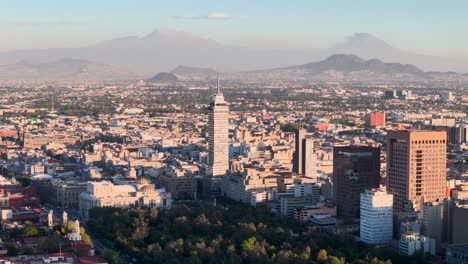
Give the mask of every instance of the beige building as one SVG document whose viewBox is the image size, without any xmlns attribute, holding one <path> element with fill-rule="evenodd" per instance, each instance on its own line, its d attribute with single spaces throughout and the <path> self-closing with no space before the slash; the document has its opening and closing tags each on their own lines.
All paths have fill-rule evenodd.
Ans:
<svg viewBox="0 0 468 264">
<path fill-rule="evenodd" d="M 171 193 L 173 199 L 191 199 L 196 197 L 197 187 L 197 181 L 195 177 L 191 173 L 187 171 L 177 167 L 171 166 L 172 167 L 165 168 L 162 173 L 158 178 L 161 184 L 165 187 L 167 191 Z"/>
<path fill-rule="evenodd" d="M 167 208 L 171 207 L 172 201 L 171 194 L 162 189 L 155 189 L 148 179 L 140 177 L 134 185 L 115 185 L 112 183 L 107 181 L 97 182 L 88 182 L 86 191 L 81 193 L 79 199 L 79 211 L 82 217 L 86 219 L 89 217 L 89 210 L 95 207 L 140 207 L 145 206 L 152 207 Z"/>
<path fill-rule="evenodd" d="M 420 211 L 422 197 L 426 202 L 442 201 L 445 197 L 446 175 L 446 131 L 430 131 L 408 130 L 401 130 L 399 131 L 389 131 L 387 135 L 387 167 L 388 179 L 387 188 L 388 192 L 394 195 L 394 213 L 413 210 Z"/>
<path fill-rule="evenodd" d="M 81 192 L 86 191 L 86 183 L 82 182 L 74 182 L 52 181 L 51 184 L 49 199 L 50 203 L 56 206 L 64 208 L 77 208 L 79 203 L 79 197 Z"/>
<path fill-rule="evenodd" d="M 82 155 L 83 161 L 83 162 L 88 163 L 96 162 L 101 161 L 103 157 L 102 156 L 102 152 L 98 151 L 97 152 L 91 153 L 86 153 Z"/>
<path fill-rule="evenodd" d="M 271 199 L 273 195 L 272 194 L 277 188 L 277 181 L 276 177 L 266 175 L 261 172 L 254 169 L 247 169 L 243 171 L 232 171 L 223 178 L 222 189 L 222 194 L 231 199 L 254 205 L 257 203 L 266 201 Z M 272 195 L 268 195 L 269 192 Z"/>
<path fill-rule="evenodd" d="M 217 93 L 212 96 L 209 109 L 208 121 L 209 125 L 208 134 L 208 162 L 207 175 L 211 177 L 209 186 L 205 187 L 212 193 L 219 193 L 220 191 L 222 178 L 226 173 L 229 167 L 229 111 L 228 104 L 224 99 L 224 97 L 219 88 L 219 80 L 218 78 L 217 89 Z"/>
<path fill-rule="evenodd" d="M 296 210 L 294 213 L 294 218 L 297 220 L 305 222 L 309 220 L 311 215 L 318 214 L 325 214 L 330 215 L 336 217 L 337 215 L 337 209 L 335 205 L 329 205 L 321 203 L 319 203 L 315 205 L 310 205 L 296 208 Z"/>
</svg>

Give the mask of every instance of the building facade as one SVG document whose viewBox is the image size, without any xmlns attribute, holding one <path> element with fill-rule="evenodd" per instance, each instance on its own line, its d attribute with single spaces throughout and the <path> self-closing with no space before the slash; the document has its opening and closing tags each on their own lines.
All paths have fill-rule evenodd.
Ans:
<svg viewBox="0 0 468 264">
<path fill-rule="evenodd" d="M 210 177 L 207 188 L 210 193 L 215 194 L 220 193 L 221 187 L 221 179 L 226 173 L 229 167 L 229 111 L 228 104 L 224 99 L 224 95 L 220 92 L 219 83 L 219 78 L 217 81 L 217 93 L 212 96 L 209 109 L 208 120 L 209 125 L 208 138 L 208 161 L 207 176 Z"/>
<path fill-rule="evenodd" d="M 464 124 L 460 124 L 455 126 L 445 128 L 447 129 L 447 135 L 448 143 L 453 144 L 464 144 L 468 142 L 468 125 Z"/>
<path fill-rule="evenodd" d="M 233 200 L 253 205 L 273 199 L 274 193 L 277 192 L 277 186 L 278 186 L 276 177 L 262 176 L 261 173 L 253 169 L 246 169 L 242 171 L 231 171 L 223 178 L 222 189 L 222 193 L 224 196 Z"/>
<path fill-rule="evenodd" d="M 333 147 L 333 199 L 337 206 L 337 212 L 339 217 L 346 218 L 359 218 L 360 206 L 360 194 L 366 190 L 378 188 L 380 183 L 380 148 L 364 146 L 344 146 L 342 147 Z"/>
<path fill-rule="evenodd" d="M 468 264 L 468 244 L 466 243 L 462 243 L 464 244 L 460 244 L 448 245 L 446 251 L 446 263 L 449 264 Z"/>
<path fill-rule="evenodd" d="M 439 202 L 425 202 L 422 208 L 423 221 L 422 222 L 422 234 L 428 237 L 432 238 L 436 240 L 438 246 L 442 242 L 443 234 L 443 228 L 444 230 L 443 223 L 444 225 L 443 216 L 443 203 Z"/>
<path fill-rule="evenodd" d="M 162 174 L 158 178 L 161 185 L 165 187 L 167 191 L 171 193 L 173 199 L 192 199 L 196 198 L 197 186 L 197 179 L 189 172 L 176 167 L 171 166 L 164 169 Z"/>
<path fill-rule="evenodd" d="M 89 210 L 95 207 L 139 207 L 146 206 L 150 207 L 167 208 L 171 207 L 172 201 L 171 194 L 162 189 L 155 189 L 154 186 L 146 182 L 137 182 L 137 184 L 131 185 L 114 185 L 113 183 L 106 181 L 100 182 L 87 182 L 87 191 L 80 193 L 79 204 L 79 213 L 84 219 L 88 219 L 89 215 Z"/>
<path fill-rule="evenodd" d="M 441 201 L 445 198 L 446 176 L 446 131 L 434 131 L 400 130 L 387 132 L 387 190 L 394 195 L 394 213 L 412 211 L 419 211 L 421 206 L 421 198 L 428 202 Z"/>
<path fill-rule="evenodd" d="M 371 244 L 385 244 L 392 240 L 393 232 L 393 195 L 387 193 L 386 191 L 375 189 L 373 190 L 367 190 L 361 194 L 360 199 L 360 237 L 361 241 Z"/>
<path fill-rule="evenodd" d="M 314 148 L 314 142 L 311 137 L 306 135 L 306 129 L 298 129 L 295 133 L 295 151 L 293 157 L 293 172 L 304 175 L 304 176 L 312 178 L 316 178 L 317 170 L 317 164 Z"/>
<path fill-rule="evenodd" d="M 385 114 L 384 112 L 376 111 L 377 112 L 373 112 L 366 115 L 365 120 L 366 126 L 370 127 L 374 127 L 385 126 Z"/>
</svg>

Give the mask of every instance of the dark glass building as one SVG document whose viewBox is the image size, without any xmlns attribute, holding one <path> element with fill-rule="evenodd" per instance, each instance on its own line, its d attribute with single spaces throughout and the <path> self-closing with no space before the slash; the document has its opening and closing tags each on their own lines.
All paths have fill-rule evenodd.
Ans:
<svg viewBox="0 0 468 264">
<path fill-rule="evenodd" d="M 345 146 L 341 147 L 334 147 L 333 152 L 333 199 L 337 206 L 337 213 L 340 218 L 358 218 L 360 210 L 360 194 L 366 190 L 379 187 L 380 183 L 380 149 L 375 147 L 361 146 Z"/>
</svg>

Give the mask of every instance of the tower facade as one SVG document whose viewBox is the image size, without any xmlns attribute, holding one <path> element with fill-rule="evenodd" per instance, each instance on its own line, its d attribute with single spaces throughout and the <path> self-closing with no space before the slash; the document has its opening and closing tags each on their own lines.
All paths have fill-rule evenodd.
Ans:
<svg viewBox="0 0 468 264">
<path fill-rule="evenodd" d="M 217 93 L 211 96 L 208 118 L 209 127 L 208 136 L 208 163 L 207 174 L 210 178 L 211 184 L 208 188 L 213 192 L 220 191 L 220 186 L 222 178 L 226 173 L 229 167 L 229 110 L 227 102 L 224 99 L 224 95 L 220 92 L 219 81 L 219 77 L 217 80 Z"/>
<path fill-rule="evenodd" d="M 314 143 L 313 138 L 309 137 L 306 137 L 303 141 L 303 175 L 307 177 L 316 179 L 317 177 L 317 164 L 316 155 L 314 149 Z"/>
<path fill-rule="evenodd" d="M 371 244 L 385 244 L 392 240 L 393 232 L 393 196 L 382 190 L 374 189 L 372 190 L 367 190 L 360 194 L 360 237 L 361 241 Z"/>
<path fill-rule="evenodd" d="M 300 174 L 302 174 L 303 168 L 303 141 L 305 138 L 306 134 L 306 130 L 300 128 L 295 131 L 295 150 L 293 158 L 293 172 Z"/>
<path fill-rule="evenodd" d="M 348 218 L 358 218 L 360 211 L 360 194 L 366 190 L 378 188 L 380 184 L 380 148 L 365 146 L 342 146 L 333 148 L 333 199 L 337 206 L 337 213 L 339 217 Z"/>
<path fill-rule="evenodd" d="M 442 201 L 445 197 L 446 175 L 446 131 L 399 130 L 387 132 L 387 171 L 388 176 L 387 191 L 394 195 L 394 213 L 405 212 L 414 210 L 419 211 L 421 207 L 421 200 L 429 202 Z"/>
<path fill-rule="evenodd" d="M 305 129 L 298 129 L 295 133 L 295 150 L 293 158 L 293 172 L 304 175 L 304 176 L 312 178 L 316 178 L 316 159 L 314 149 L 314 144 L 313 139 L 309 135 L 308 137 Z"/>
</svg>

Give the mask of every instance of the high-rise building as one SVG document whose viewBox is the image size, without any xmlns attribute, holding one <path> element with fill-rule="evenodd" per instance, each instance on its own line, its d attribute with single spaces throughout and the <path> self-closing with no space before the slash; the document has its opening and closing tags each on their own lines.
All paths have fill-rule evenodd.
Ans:
<svg viewBox="0 0 468 264">
<path fill-rule="evenodd" d="M 367 114 L 365 118 L 366 126 L 371 127 L 385 126 L 385 114 L 384 112 L 377 111 Z"/>
<path fill-rule="evenodd" d="M 446 128 L 447 132 L 447 135 L 448 143 L 453 144 L 463 144 L 468 142 L 468 125 L 464 124 L 460 124 L 455 126 L 449 127 Z"/>
<path fill-rule="evenodd" d="M 414 210 L 419 212 L 422 198 L 428 202 L 442 201 L 445 196 L 446 176 L 446 131 L 399 130 L 387 132 L 387 188 L 388 192 L 394 195 L 394 213 L 406 212 Z"/>
<path fill-rule="evenodd" d="M 314 142 L 312 137 L 306 135 L 306 129 L 298 129 L 295 133 L 295 150 L 293 158 L 293 172 L 304 175 L 304 176 L 312 178 L 316 178 L 317 171 L 315 151 L 314 150 Z"/>
<path fill-rule="evenodd" d="M 303 174 L 307 177 L 316 179 L 317 177 L 317 163 L 316 154 L 314 150 L 314 142 L 312 138 L 307 136 L 304 140 L 303 145 L 304 149 L 303 150 L 303 165 L 304 165 L 303 170 Z"/>
<path fill-rule="evenodd" d="M 208 165 L 207 174 L 209 177 L 209 186 L 207 187 L 212 194 L 218 194 L 221 190 L 221 183 L 222 179 L 229 167 L 229 110 L 227 102 L 224 99 L 224 97 L 220 90 L 219 83 L 219 78 L 217 78 L 217 93 L 211 96 L 211 100 L 209 108 L 208 123 L 209 121 L 208 150 L 209 151 L 208 158 Z"/>
<path fill-rule="evenodd" d="M 392 240 L 393 232 L 393 195 L 389 194 L 385 191 L 376 189 L 371 190 L 367 190 L 360 195 L 360 237 L 361 241 L 371 244 L 385 244 Z"/>
<path fill-rule="evenodd" d="M 384 97 L 382 98 L 387 99 L 392 99 L 396 98 L 397 95 L 395 90 L 389 90 L 384 92 Z"/>
<path fill-rule="evenodd" d="M 365 146 L 343 146 L 341 147 L 334 147 L 333 152 L 333 199 L 337 206 L 337 212 L 339 217 L 348 218 L 358 218 L 360 209 L 360 194 L 366 190 L 371 189 L 378 188 L 380 184 L 380 148 Z"/>
<path fill-rule="evenodd" d="M 440 94 L 440 96 L 441 100 L 446 102 L 454 100 L 454 97 L 452 92 L 450 91 L 442 91 Z"/>
<path fill-rule="evenodd" d="M 445 200 L 444 203 L 444 228 L 445 240 L 450 244 L 468 243 L 468 229 L 466 228 L 466 224 L 468 221 L 468 205 L 452 200 Z"/>
<path fill-rule="evenodd" d="M 422 207 L 422 234 L 428 237 L 435 239 L 438 245 L 442 242 L 443 234 L 443 202 L 425 202 Z"/>
<path fill-rule="evenodd" d="M 306 134 L 306 130 L 300 128 L 295 131 L 295 149 L 293 157 L 293 172 L 300 174 L 302 173 L 303 161 L 302 163 L 303 157 L 303 141 L 305 138 Z"/>
</svg>

